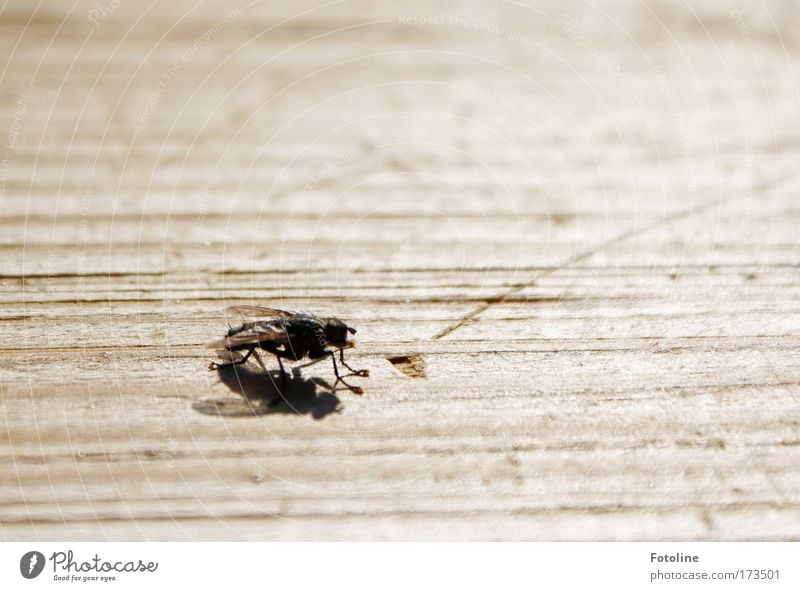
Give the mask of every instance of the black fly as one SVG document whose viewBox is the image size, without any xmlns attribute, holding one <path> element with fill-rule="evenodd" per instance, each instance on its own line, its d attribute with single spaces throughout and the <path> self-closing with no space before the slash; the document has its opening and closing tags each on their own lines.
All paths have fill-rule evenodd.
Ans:
<svg viewBox="0 0 800 591">
<path fill-rule="evenodd" d="M 231 327 L 226 336 L 221 339 L 208 343 L 208 347 L 226 352 L 246 351 L 243 357 L 223 364 L 212 362 L 208 368 L 213 370 L 245 363 L 251 355 L 255 356 L 260 365 L 264 367 L 256 351 L 258 347 L 275 355 L 279 363 L 282 377 L 281 396 L 272 402 L 270 406 L 279 403 L 286 391 L 286 375 L 282 359 L 298 361 L 307 356 L 314 363 L 330 355 L 336 377 L 335 388 L 340 382 L 357 395 L 364 392 L 360 387 L 349 385 L 343 378 L 352 376 L 365 377 L 369 375 L 368 370 L 355 370 L 344 361 L 343 349 L 354 346 L 353 342 L 348 340 L 348 333 L 355 334 L 356 330 L 335 317 L 323 318 L 307 313 L 299 313 L 257 306 L 235 306 L 227 309 L 231 312 L 256 318 L 237 327 Z M 340 363 L 351 372 L 344 376 L 340 375 L 334 349 L 338 349 Z"/>
</svg>

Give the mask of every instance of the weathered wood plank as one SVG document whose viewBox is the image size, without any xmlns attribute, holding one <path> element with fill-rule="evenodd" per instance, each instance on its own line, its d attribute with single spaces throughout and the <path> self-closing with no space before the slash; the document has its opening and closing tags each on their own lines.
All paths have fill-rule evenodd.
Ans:
<svg viewBox="0 0 800 591">
<path fill-rule="evenodd" d="M 797 130 L 799 14 L 793 2 L 660 4 L 548 2 L 531 7 L 476 1 L 454 5 L 416 1 L 397 7 L 364 0 L 342 3 L 162 2 L 150 10 L 129 2 L 91 23 L 92 0 L 71 7 L 9 2 L 0 14 L 0 132 L 0 539 L 196 540 L 213 539 L 800 540 L 800 340 Z M 215 354 L 203 345 L 226 331 L 226 305 L 259 303 L 342 316 L 359 329 L 351 363 L 370 370 L 363 397 L 329 389 L 333 369 L 321 362 L 292 379 L 287 403 L 267 410 L 276 388 L 254 364 L 238 373 L 206 371 Z M 410 22 L 413 16 L 445 17 L 442 22 Z"/>
</svg>

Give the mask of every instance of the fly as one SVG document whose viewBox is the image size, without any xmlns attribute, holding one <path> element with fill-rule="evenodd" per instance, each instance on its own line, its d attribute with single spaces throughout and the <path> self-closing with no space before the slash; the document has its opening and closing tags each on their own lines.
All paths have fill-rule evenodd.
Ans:
<svg viewBox="0 0 800 591">
<path fill-rule="evenodd" d="M 281 372 L 281 396 L 270 403 L 271 407 L 281 401 L 286 391 L 286 373 L 282 360 L 297 361 L 307 357 L 314 362 L 330 356 L 336 377 L 335 388 L 340 382 L 355 394 L 363 394 L 362 388 L 350 384 L 343 379 L 351 376 L 368 377 L 368 370 L 355 370 L 344 361 L 344 349 L 353 347 L 354 343 L 348 340 L 348 334 L 355 334 L 357 330 L 334 317 L 323 318 L 309 313 L 293 312 L 258 306 L 234 306 L 227 311 L 256 318 L 237 327 L 230 327 L 227 336 L 207 344 L 209 348 L 217 349 L 221 357 L 227 352 L 247 351 L 241 358 L 225 363 L 210 362 L 209 369 L 216 370 L 245 363 L 252 354 L 263 368 L 264 365 L 255 349 L 260 348 L 273 354 L 277 358 Z M 351 373 L 341 376 L 336 359 L 336 349 L 339 353 L 339 361 Z"/>
</svg>

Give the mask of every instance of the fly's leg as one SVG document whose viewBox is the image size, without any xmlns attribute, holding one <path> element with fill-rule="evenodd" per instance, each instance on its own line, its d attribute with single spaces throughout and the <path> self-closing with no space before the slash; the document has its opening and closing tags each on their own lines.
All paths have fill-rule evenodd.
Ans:
<svg viewBox="0 0 800 591">
<path fill-rule="evenodd" d="M 302 369 L 304 369 L 318 363 L 327 357 L 323 354 L 323 355 L 317 358 L 303 364 L 294 366 L 292 369 L 295 375 L 299 375 Z"/>
<path fill-rule="evenodd" d="M 268 372 L 268 370 L 260 356 L 256 350 L 254 348 L 253 352 L 253 356 L 256 360 L 258 364 L 264 371 L 264 372 Z"/>
<path fill-rule="evenodd" d="M 348 384 L 342 377 L 339 372 L 335 357 L 335 353 L 333 351 L 329 351 L 330 356 L 333 364 L 335 374 L 337 379 L 333 387 L 334 391 L 339 382 L 345 385 L 348 389 L 354 393 L 359 395 L 363 394 L 363 389 L 359 387 Z"/>
<path fill-rule="evenodd" d="M 242 364 L 246 362 L 250 355 L 254 353 L 255 348 L 251 348 L 244 357 L 238 360 L 225 363 L 209 362 L 209 371 L 217 370 Z"/>
<path fill-rule="evenodd" d="M 282 362 L 280 355 L 275 355 L 279 363 L 281 374 L 281 384 L 280 395 L 269 403 L 267 407 L 272 408 L 276 406 L 286 398 L 284 398 L 286 391 L 286 383 L 287 375 Z"/>
<path fill-rule="evenodd" d="M 284 368 L 281 358 L 282 357 L 278 357 L 279 365 L 281 373 L 281 396 L 285 395 L 286 391 L 286 387 L 287 373 Z"/>
<path fill-rule="evenodd" d="M 350 376 L 351 375 L 361 377 L 369 377 L 369 370 L 365 369 L 359 370 L 354 369 L 345 362 L 343 353 L 345 349 L 341 348 L 343 349 L 339 349 L 339 353 L 341 364 L 351 372 Z"/>
</svg>

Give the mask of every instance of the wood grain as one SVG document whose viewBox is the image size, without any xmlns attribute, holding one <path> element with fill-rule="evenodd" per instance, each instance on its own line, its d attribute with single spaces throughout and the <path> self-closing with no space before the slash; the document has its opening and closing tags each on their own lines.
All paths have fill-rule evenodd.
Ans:
<svg viewBox="0 0 800 591">
<path fill-rule="evenodd" d="M 0 132 L 0 463 L 0 537 L 5 540 L 795 540 L 800 538 L 800 289 L 798 71 L 800 12 L 793 2 L 727 3 L 471 3 L 301 2 L 160 2 L 150 8 L 123 2 L 103 17 L 91 1 L 35 7 L 22 1 L 7 3 L 0 15 Z M 351 364 L 370 369 L 363 398 L 331 387 L 333 372 L 325 363 L 309 367 L 291 381 L 286 405 L 265 408 L 276 388 L 255 364 L 236 373 L 207 371 L 214 354 L 203 345 L 226 331 L 225 306 L 249 303 L 338 315 L 359 329 Z"/>
</svg>

